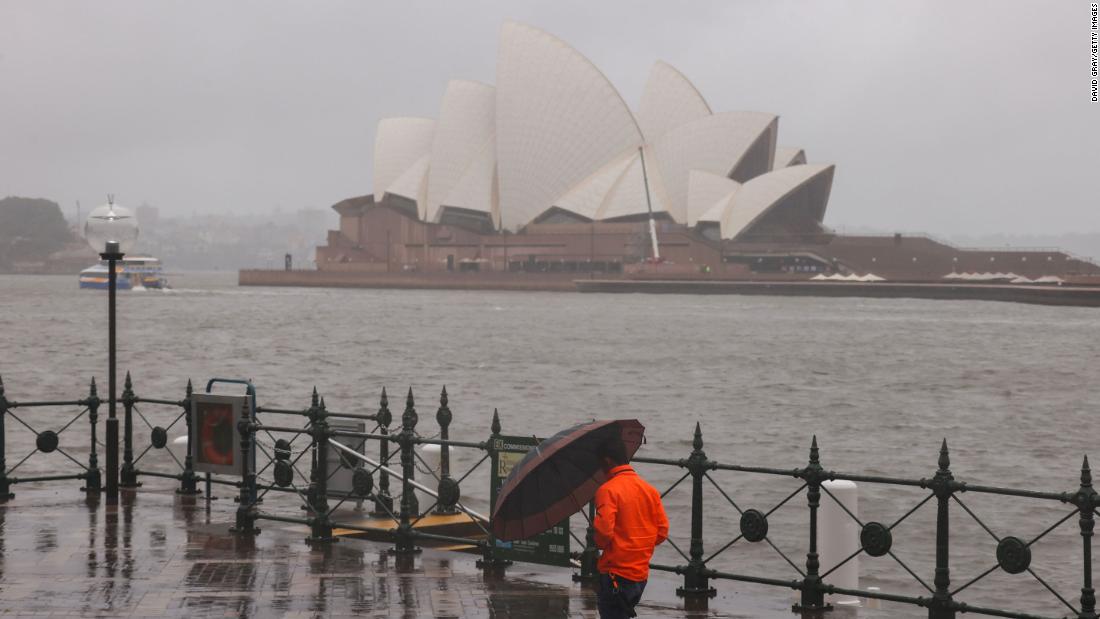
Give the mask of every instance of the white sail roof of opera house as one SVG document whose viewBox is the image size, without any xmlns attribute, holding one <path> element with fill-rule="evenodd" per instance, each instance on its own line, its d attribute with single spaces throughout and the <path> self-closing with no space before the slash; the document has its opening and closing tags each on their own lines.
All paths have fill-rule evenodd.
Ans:
<svg viewBox="0 0 1100 619">
<path fill-rule="evenodd" d="M 419 206 L 426 202 L 428 174 L 431 159 L 427 154 L 418 159 L 395 179 L 387 188 L 385 194 L 400 196 L 415 201 Z M 419 214 L 423 219 L 424 213 L 420 210 Z"/>
<path fill-rule="evenodd" d="M 485 191 L 491 184 L 493 171 L 478 164 L 486 151 L 491 151 L 495 133 L 495 111 L 496 89 L 489 85 L 469 80 L 454 80 L 449 82 L 443 97 L 431 147 L 431 163 L 426 198 L 425 219 L 437 222 L 440 208 L 445 205 L 487 212 L 492 212 L 491 191 Z M 471 193 L 465 190 L 465 185 L 476 185 L 483 190 Z M 463 179 L 469 175 L 481 176 L 484 182 L 478 184 L 475 179 Z M 460 185 L 463 190 L 458 197 L 452 194 Z"/>
<path fill-rule="evenodd" d="M 652 174 L 652 167 L 643 172 L 643 156 L 652 161 L 652 150 L 648 146 L 638 149 L 624 153 L 554 203 L 558 208 L 569 211 L 589 220 L 608 220 L 646 213 L 649 207 L 646 200 L 646 173 Z M 650 176 L 648 180 L 650 191 L 649 200 L 654 213 L 668 212 L 658 178 Z"/>
<path fill-rule="evenodd" d="M 725 112 L 702 118 L 673 129 L 653 142 L 657 165 L 673 219 L 679 222 L 687 221 L 687 199 L 690 170 L 700 170 L 723 175 L 742 182 L 770 170 L 774 151 L 778 118 L 774 115 L 754 112 Z"/>
<path fill-rule="evenodd" d="M 689 175 L 687 226 L 694 226 L 700 221 L 720 221 L 722 209 L 730 200 L 735 192 L 740 188 L 741 184 L 725 176 L 700 170 L 692 170 Z"/>
<path fill-rule="evenodd" d="M 808 163 L 803 149 L 786 147 L 777 147 L 774 154 L 772 169 L 779 169 L 796 165 Z"/>
<path fill-rule="evenodd" d="M 636 151 L 628 151 L 598 170 L 559 199 L 555 201 L 555 206 L 586 218 L 594 220 L 604 203 L 606 198 L 613 190 L 622 177 L 628 167 L 632 165 L 637 155 Z"/>
<path fill-rule="evenodd" d="M 651 203 L 653 213 L 668 212 L 668 206 L 659 177 L 655 175 L 652 166 L 653 156 L 652 149 L 647 145 L 634 153 L 623 173 L 601 204 L 601 208 L 596 215 L 596 220 L 610 220 L 638 215 L 646 213 Z M 646 177 L 648 172 L 649 195 L 647 204 Z"/>
<path fill-rule="evenodd" d="M 803 149 L 777 147 L 778 116 L 754 111 L 713 112 L 696 87 L 679 71 L 661 60 L 653 64 L 635 115 L 603 73 L 577 50 L 548 33 L 520 23 L 506 22 L 501 29 L 495 86 L 468 80 L 453 80 L 446 85 L 437 120 L 422 118 L 386 118 L 379 123 L 374 146 L 374 197 L 390 194 L 415 201 L 420 218 L 434 222 L 447 222 L 447 208 L 457 208 L 491 217 L 493 227 L 516 230 L 554 214 L 548 221 L 598 221 L 634 219 L 651 211 L 690 227 L 701 221 L 721 221 L 724 239 L 741 233 L 784 197 L 772 195 L 804 175 L 824 174 L 820 166 L 807 168 Z M 811 208 L 819 223 L 825 202 Z"/>
<path fill-rule="evenodd" d="M 821 222 L 831 188 L 834 165 L 804 164 L 785 168 L 764 174 L 750 180 L 731 193 L 727 199 L 717 203 L 700 219 L 706 221 L 719 221 L 722 239 L 736 239 L 770 213 L 783 208 L 798 208 L 806 210 L 813 221 Z"/>
<path fill-rule="evenodd" d="M 611 160 L 642 143 L 641 132 L 630 110 L 618 92 L 589 60 L 559 39 L 536 28 L 508 21 L 502 28 L 497 69 L 497 149 L 501 211 L 505 226 L 522 226 L 552 206 L 556 200 Z"/>
<path fill-rule="evenodd" d="M 771 170 L 778 121 L 775 115 L 753 112 L 726 112 L 698 118 L 673 128 L 645 147 L 650 199 L 655 213 L 667 212 L 674 221 L 694 225 L 696 219 L 689 204 L 689 175 L 693 169 L 727 177 L 746 179 Z M 626 217 L 647 212 L 645 183 L 639 154 L 636 150 L 620 156 L 555 203 L 557 207 L 572 211 L 585 218 L 599 220 Z"/>
<path fill-rule="evenodd" d="M 652 68 L 641 98 L 637 116 L 643 135 L 648 139 L 652 140 L 681 125 L 711 115 L 711 109 L 694 85 L 679 71 L 665 62 L 657 61 Z"/>
<path fill-rule="evenodd" d="M 378 123 L 375 137 L 373 174 L 375 191 L 379 195 L 390 190 L 392 184 L 415 164 L 424 157 L 430 155 L 435 125 L 435 120 L 424 118 L 401 117 L 383 119 Z M 412 199 L 416 196 L 404 196 Z"/>
<path fill-rule="evenodd" d="M 499 229 L 501 222 L 500 218 L 496 164 L 496 148 L 495 139 L 490 138 L 473 158 L 469 166 L 457 183 L 449 192 L 443 202 L 444 206 L 452 206 L 490 213 L 493 225 Z M 489 205 L 487 211 L 483 206 Z"/>
</svg>

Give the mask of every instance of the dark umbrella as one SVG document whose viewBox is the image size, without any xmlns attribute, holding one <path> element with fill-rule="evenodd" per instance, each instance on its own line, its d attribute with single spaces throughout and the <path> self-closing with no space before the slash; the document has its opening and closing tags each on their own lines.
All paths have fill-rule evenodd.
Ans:
<svg viewBox="0 0 1100 619">
<path fill-rule="evenodd" d="M 500 490 L 491 520 L 493 536 L 505 541 L 529 538 L 550 528 L 580 510 L 594 498 L 597 489 L 606 479 L 602 463 L 596 453 L 598 446 L 609 439 L 621 442 L 626 458 L 631 458 L 643 442 L 644 426 L 636 419 L 595 421 L 577 425 L 557 433 L 534 448 L 514 467 Z"/>
</svg>

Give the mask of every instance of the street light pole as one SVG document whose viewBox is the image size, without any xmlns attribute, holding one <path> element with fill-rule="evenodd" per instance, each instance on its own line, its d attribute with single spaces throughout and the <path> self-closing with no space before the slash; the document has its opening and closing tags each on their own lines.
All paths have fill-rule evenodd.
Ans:
<svg viewBox="0 0 1100 619">
<path fill-rule="evenodd" d="M 114 204 L 113 195 L 108 195 L 108 203 L 97 208 L 90 214 L 84 228 L 85 237 L 94 250 L 105 249 L 98 254 L 108 265 L 108 323 L 109 381 L 108 418 L 105 423 L 106 437 L 106 491 L 109 504 L 118 502 L 119 472 L 119 421 L 117 417 L 116 344 L 116 318 L 117 264 L 124 258 L 123 247 L 136 240 L 138 233 L 137 222 L 130 211 Z"/>
<path fill-rule="evenodd" d="M 106 490 L 108 503 L 118 503 L 119 463 L 119 421 L 116 415 L 116 299 L 117 282 L 116 263 L 125 256 L 120 250 L 120 244 L 116 241 L 106 241 L 105 250 L 99 256 L 108 262 L 108 346 L 109 366 L 108 370 L 109 396 L 108 418 L 105 425 L 106 435 Z"/>
</svg>

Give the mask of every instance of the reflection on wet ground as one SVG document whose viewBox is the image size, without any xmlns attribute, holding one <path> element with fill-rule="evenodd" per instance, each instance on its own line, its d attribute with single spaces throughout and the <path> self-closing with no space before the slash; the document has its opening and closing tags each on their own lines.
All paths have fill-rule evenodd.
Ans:
<svg viewBox="0 0 1100 619">
<path fill-rule="evenodd" d="M 7 616 L 180 616 L 312 617 L 316 616 L 417 617 L 595 617 L 594 593 L 569 581 L 569 571 L 526 565 L 512 567 L 506 576 L 483 575 L 470 556 L 430 551 L 413 556 L 391 556 L 385 546 L 355 539 L 312 548 L 303 542 L 305 529 L 269 522 L 256 538 L 240 537 L 228 533 L 234 504 L 229 500 L 214 501 L 211 513 L 203 500 L 145 488 L 136 493 L 124 491 L 121 503 L 114 507 L 98 500 L 85 501 L 77 490 L 57 485 L 38 489 L 20 486 L 17 498 L 0 507 L 0 614 Z M 658 588 L 638 615 L 644 617 L 690 616 Z M 711 613 L 705 616 L 741 617 L 783 616 L 784 600 L 772 600 L 775 604 L 740 611 L 745 614 Z"/>
</svg>

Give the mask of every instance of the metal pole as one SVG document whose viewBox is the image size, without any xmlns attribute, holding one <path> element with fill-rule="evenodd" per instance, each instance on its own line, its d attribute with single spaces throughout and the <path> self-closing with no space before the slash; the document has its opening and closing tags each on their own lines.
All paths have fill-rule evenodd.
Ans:
<svg viewBox="0 0 1100 619">
<path fill-rule="evenodd" d="M 136 398 L 132 388 L 132 382 L 129 370 L 125 378 L 122 398 L 124 411 L 123 428 L 123 462 L 120 475 L 120 486 L 133 488 L 141 485 L 137 480 L 137 476 L 133 464 L 133 435 L 132 413 Z"/>
<path fill-rule="evenodd" d="M 658 242 L 649 189 L 647 173 L 644 156 L 644 147 L 639 146 L 638 150 L 642 169 L 646 195 L 648 215 L 648 228 L 652 246 L 652 252 L 654 261 L 659 261 L 660 257 Z"/>
<path fill-rule="evenodd" d="M 10 491 L 10 483 L 7 476 L 6 458 L 5 449 L 6 445 L 5 428 L 5 421 L 8 408 L 8 402 L 5 395 L 5 390 L 2 379 L 0 377 L 0 502 L 5 502 L 15 496 Z"/>
<path fill-rule="evenodd" d="M 590 221 L 590 243 L 589 266 L 589 278 L 594 280 L 594 260 L 595 238 L 595 220 Z"/>
<path fill-rule="evenodd" d="M 593 500 L 588 506 L 588 524 L 585 537 L 585 546 L 581 554 L 580 563 L 580 573 L 572 576 L 573 581 L 578 582 L 593 583 L 597 582 L 599 577 L 598 568 L 598 549 L 595 543 L 595 532 L 594 528 L 595 508 L 595 504 Z"/>
<path fill-rule="evenodd" d="M 192 447 L 195 443 L 194 436 L 195 432 L 192 426 L 191 411 L 191 401 L 193 393 L 192 381 L 188 379 L 185 392 L 185 397 L 180 404 L 183 411 L 188 440 L 187 445 L 187 451 L 184 458 L 184 468 L 180 482 L 180 487 L 176 490 L 176 494 L 193 495 L 202 493 L 197 488 L 197 479 L 193 466 Z M 209 501 L 209 483 L 207 489 L 207 498 Z"/>
<path fill-rule="evenodd" d="M 414 463 L 415 456 L 413 452 L 414 446 L 413 440 L 418 417 L 415 409 L 413 392 L 410 386 L 407 397 L 405 410 L 402 416 L 402 425 L 399 442 L 401 452 L 400 457 L 402 468 L 402 493 L 400 502 L 399 523 L 396 539 L 396 552 L 404 554 L 418 551 L 414 542 L 411 523 L 411 518 L 418 514 L 418 507 L 414 489 L 410 482 L 414 479 L 415 472 Z"/>
<path fill-rule="evenodd" d="M 684 585 L 677 589 L 677 594 L 685 599 L 685 606 L 691 609 L 707 609 L 709 598 L 716 596 L 716 590 L 709 586 L 709 579 L 705 572 L 703 529 L 703 478 L 710 464 L 704 451 L 700 425 L 697 421 L 693 439 L 693 450 L 687 461 L 687 467 L 692 478 L 691 533 L 688 565 L 684 570 Z"/>
<path fill-rule="evenodd" d="M 831 609 L 824 602 L 824 594 L 821 589 L 820 566 L 818 551 L 818 510 L 820 506 L 821 486 L 824 476 L 820 461 L 816 434 L 812 440 L 808 465 L 802 474 L 807 485 L 807 497 L 810 514 L 809 533 L 809 544 L 806 563 L 806 575 L 803 582 L 799 605 L 794 610 L 817 612 Z"/>
<path fill-rule="evenodd" d="M 1100 502 L 1100 497 L 1093 488 L 1091 472 L 1087 456 L 1083 460 L 1081 472 L 1081 485 L 1077 498 L 1077 504 L 1079 512 L 1079 524 L 1083 547 L 1083 580 L 1080 599 L 1081 607 L 1078 619 L 1097 619 L 1095 591 L 1093 587 L 1092 572 L 1092 540 L 1095 523 L 1094 511 Z"/>
<path fill-rule="evenodd" d="M 89 394 L 87 402 L 89 412 L 90 432 L 90 449 L 89 462 L 85 486 L 85 492 L 90 493 L 97 493 L 102 490 L 101 473 L 98 467 L 96 424 L 98 420 L 98 411 L 100 403 L 94 378 L 90 381 Z M 0 462 L 0 468 L 4 468 L 2 462 Z"/>
<path fill-rule="evenodd" d="M 936 562 L 934 580 L 935 589 L 929 611 L 929 619 L 955 619 L 956 615 L 950 591 L 949 546 L 949 502 L 954 490 L 954 478 L 949 469 L 950 461 L 946 438 L 942 444 L 938 461 L 938 469 L 933 478 L 931 486 L 937 500 L 936 547 Z"/>
<path fill-rule="evenodd" d="M 450 472 L 449 446 L 447 442 L 449 438 L 449 426 L 453 417 L 448 405 L 449 401 L 445 386 L 441 392 L 439 408 L 436 415 L 440 430 L 441 447 L 440 458 L 439 489 L 454 487 Z M 440 514 L 455 514 L 459 512 L 455 505 L 449 503 L 451 496 L 446 496 L 447 501 L 441 501 L 433 513 Z M 449 494 L 444 491 L 439 494 Z"/>
<path fill-rule="evenodd" d="M 332 526 L 328 516 L 329 506 L 327 499 L 328 463 L 328 450 L 330 437 L 324 398 L 321 397 L 318 406 L 311 408 L 311 430 L 314 452 L 311 491 L 311 533 L 306 543 L 320 543 L 333 541 Z"/>
<path fill-rule="evenodd" d="M 256 473 L 250 458 L 252 452 L 256 426 L 251 414 L 251 406 L 242 408 L 241 417 L 237 422 L 237 426 L 240 436 L 241 468 L 241 482 L 235 521 L 235 526 L 229 530 L 234 533 L 248 535 L 254 535 L 260 533 L 260 529 L 255 527 L 256 515 L 255 505 L 256 489 Z M 255 396 L 249 394 L 250 399 Z"/>
<path fill-rule="evenodd" d="M 124 256 L 117 241 L 108 241 L 100 257 L 108 262 L 108 380 L 109 384 L 108 409 L 108 418 L 105 425 L 106 432 L 107 468 L 106 490 L 108 503 L 117 503 L 118 497 L 119 465 L 119 423 L 116 413 L 117 402 L 116 393 L 116 301 L 117 281 L 116 264 Z"/>
<path fill-rule="evenodd" d="M 482 558 L 477 561 L 476 565 L 487 572 L 501 574 L 503 569 L 512 564 L 510 560 L 504 559 L 497 556 L 495 550 L 497 542 L 495 537 L 492 533 L 492 522 L 491 517 L 492 511 L 490 511 L 489 531 L 487 538 L 482 546 Z M 490 458 L 490 463 L 493 469 L 497 469 L 499 465 L 500 446 L 502 442 L 501 437 L 502 428 L 498 410 L 494 408 L 490 429 L 491 433 L 486 446 L 486 451 Z M 491 504 L 491 508 L 496 506 Z"/>
<path fill-rule="evenodd" d="M 377 517 L 386 517 L 391 515 L 393 510 L 393 499 L 389 491 L 389 475 L 382 475 L 379 481 L 379 487 L 375 497 L 374 508 L 371 515 Z M 389 434 L 388 427 L 392 420 L 392 414 L 388 408 L 388 399 L 386 391 L 383 386 L 377 418 L 380 433 L 384 436 Z M 389 455 L 389 440 L 385 439 L 379 441 L 379 463 L 383 466 L 388 465 Z"/>
</svg>

